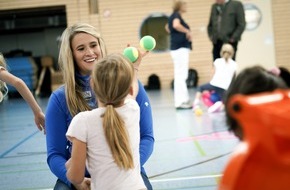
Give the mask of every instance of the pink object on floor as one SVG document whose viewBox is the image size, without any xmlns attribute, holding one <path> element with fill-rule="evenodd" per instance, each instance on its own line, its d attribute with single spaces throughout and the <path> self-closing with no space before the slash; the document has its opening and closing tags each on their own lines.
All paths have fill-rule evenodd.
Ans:
<svg viewBox="0 0 290 190">
<path fill-rule="evenodd" d="M 217 102 L 208 108 L 208 113 L 213 113 L 218 112 L 223 110 L 224 106 L 222 102 L 221 101 L 217 101 Z"/>
<path fill-rule="evenodd" d="M 212 106 L 214 103 L 211 101 L 210 96 L 211 98 L 211 93 L 209 91 L 205 91 L 203 92 L 201 97 L 204 104 L 208 107 Z"/>
</svg>

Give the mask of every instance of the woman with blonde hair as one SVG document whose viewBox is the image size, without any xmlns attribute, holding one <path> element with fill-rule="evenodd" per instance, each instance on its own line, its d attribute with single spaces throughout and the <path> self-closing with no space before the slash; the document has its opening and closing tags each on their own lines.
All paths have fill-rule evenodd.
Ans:
<svg viewBox="0 0 290 190">
<path fill-rule="evenodd" d="M 46 111 L 46 119 L 47 133 L 46 137 L 47 147 L 47 161 L 50 169 L 58 179 L 53 190 L 87 189 L 90 182 L 90 173 L 84 171 L 85 178 L 82 184 L 74 184 L 70 182 L 66 176 L 66 169 L 65 164 L 71 156 L 71 152 L 72 146 L 71 142 L 67 140 L 66 135 L 67 130 L 72 118 L 80 112 L 87 111 L 97 108 L 98 104 L 95 95 L 90 85 L 91 74 L 96 63 L 107 56 L 105 44 L 100 35 L 93 26 L 83 23 L 78 23 L 66 28 L 62 35 L 61 40 L 59 56 L 59 63 L 65 84 L 51 94 Z M 154 141 L 153 132 L 151 107 L 146 93 L 142 84 L 138 80 L 139 90 L 136 99 L 140 108 L 140 156 L 141 174 L 146 185 L 151 186 L 144 169 L 143 166 L 152 153 Z"/>
<path fill-rule="evenodd" d="M 214 73 L 212 78 L 210 82 L 202 85 L 198 88 L 196 93 L 195 98 L 193 105 L 193 108 L 196 113 L 199 113 L 200 107 L 200 99 L 202 92 L 207 91 L 213 91 L 217 94 L 218 98 L 220 101 L 215 102 L 208 110 L 210 113 L 221 110 L 223 108 L 223 104 L 222 102 L 224 95 L 225 92 L 228 88 L 237 70 L 237 64 L 232 58 L 234 54 L 234 50 L 232 46 L 229 44 L 225 44 L 222 46 L 221 53 L 220 51 L 221 58 L 216 59 L 213 64 L 214 68 Z"/>
<path fill-rule="evenodd" d="M 27 86 L 22 79 L 19 78 L 10 73 L 6 70 L 6 62 L 3 55 L 0 52 L 0 102 L 2 102 L 4 98 L 7 94 L 8 93 L 8 89 L 6 83 L 16 88 L 16 89 L 24 99 L 29 105 L 33 112 L 34 116 L 35 123 L 38 128 L 41 132 L 43 129 L 45 134 L 45 116 L 40 107 L 33 96 L 33 95 Z"/>
<path fill-rule="evenodd" d="M 73 119 L 66 134 L 73 144 L 72 151 L 72 156 L 67 163 L 67 176 L 70 181 L 76 184 L 81 183 L 84 179 L 84 174 L 78 171 L 85 171 L 86 159 L 88 163 L 88 169 L 91 175 L 91 189 L 113 190 L 130 189 L 134 190 L 145 189 L 144 183 L 140 174 L 139 147 L 140 137 L 139 130 L 140 108 L 135 100 L 138 89 L 138 85 L 133 66 L 121 54 L 112 54 L 97 63 L 93 69 L 91 85 L 98 99 L 98 108 L 77 114 Z M 138 63 L 133 65 L 138 70 Z"/>
</svg>

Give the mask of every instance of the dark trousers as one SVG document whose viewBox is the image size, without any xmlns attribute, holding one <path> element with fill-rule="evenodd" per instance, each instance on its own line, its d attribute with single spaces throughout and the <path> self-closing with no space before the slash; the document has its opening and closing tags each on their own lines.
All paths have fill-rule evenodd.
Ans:
<svg viewBox="0 0 290 190">
<path fill-rule="evenodd" d="M 223 99 L 225 92 L 225 90 L 221 88 L 214 86 L 209 83 L 205 83 L 207 84 L 204 84 L 198 87 L 197 89 L 201 94 L 204 91 L 215 91 L 217 93 L 220 100 L 224 100 Z"/>
<path fill-rule="evenodd" d="M 220 40 L 217 40 L 217 42 L 213 44 L 213 52 L 212 50 L 213 56 L 213 61 L 216 60 L 216 59 L 221 57 L 220 54 L 221 49 L 223 44 L 224 44 L 224 42 Z M 239 42 L 235 42 L 233 43 L 228 43 L 231 44 L 233 47 L 234 49 L 234 53 L 235 51 L 233 58 L 231 59 L 235 60 L 236 54 L 238 43 Z"/>
<path fill-rule="evenodd" d="M 75 190 L 75 188 L 74 187 L 70 187 L 65 183 L 58 179 L 53 190 Z M 146 174 L 141 173 L 141 175 L 143 179 L 144 183 L 147 188 L 147 190 L 153 190 L 152 186 Z"/>
<path fill-rule="evenodd" d="M 68 186 L 67 184 L 58 179 L 55 185 L 53 190 L 75 190 L 75 188 L 73 187 Z"/>
</svg>

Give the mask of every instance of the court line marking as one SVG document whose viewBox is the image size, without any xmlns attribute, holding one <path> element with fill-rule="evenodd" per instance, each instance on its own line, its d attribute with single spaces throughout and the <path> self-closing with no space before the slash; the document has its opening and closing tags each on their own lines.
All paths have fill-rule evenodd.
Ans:
<svg viewBox="0 0 290 190">
<path fill-rule="evenodd" d="M 190 165 L 179 168 L 165 172 L 151 176 L 149 176 L 150 181 L 153 177 L 154 178 L 168 174 L 179 171 L 190 168 L 191 167 L 196 166 L 201 164 L 206 163 L 210 161 L 216 160 L 217 159 L 228 155 L 232 153 L 233 152 L 229 152 L 222 154 L 211 158 L 209 159 L 204 160 Z"/>
<path fill-rule="evenodd" d="M 6 171 L 0 171 L 0 175 L 4 174 L 8 174 L 19 173 L 17 174 L 22 173 L 32 173 L 46 171 L 51 171 L 47 168 L 44 168 L 40 169 L 32 169 L 28 170 L 30 169 L 16 170 L 14 170 L 10 171 L 12 170 Z"/>
<path fill-rule="evenodd" d="M 40 131 L 35 131 L 35 132 L 31 134 L 19 142 L 9 149 L 5 151 L 5 152 L 0 155 L 0 159 L 3 158 L 12 151 L 22 144 L 26 141 L 30 139 L 32 137 Z"/>
<path fill-rule="evenodd" d="M 223 131 L 221 132 L 214 132 L 210 134 L 199 135 L 195 135 L 187 137 L 179 138 L 175 140 L 178 142 L 185 142 L 199 140 L 205 140 L 209 141 L 218 140 L 227 140 L 236 139 L 236 137 L 231 133 L 227 131 Z"/>
<path fill-rule="evenodd" d="M 213 178 L 222 177 L 222 174 L 217 174 L 215 175 L 206 175 L 200 176 L 184 177 L 170 178 L 164 179 L 160 179 L 150 180 L 151 183 L 165 182 L 176 181 L 189 180 L 200 179 L 204 179 L 209 178 L 207 179 Z"/>
<path fill-rule="evenodd" d="M 198 141 L 197 140 L 193 140 L 193 142 L 194 144 L 201 156 L 206 156 L 206 153 L 205 152 Z"/>
</svg>

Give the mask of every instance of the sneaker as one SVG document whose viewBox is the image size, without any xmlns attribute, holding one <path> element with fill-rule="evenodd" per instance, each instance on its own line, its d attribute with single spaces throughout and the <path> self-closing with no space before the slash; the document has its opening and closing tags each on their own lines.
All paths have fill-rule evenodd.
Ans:
<svg viewBox="0 0 290 190">
<path fill-rule="evenodd" d="M 223 110 L 224 106 L 224 105 L 221 101 L 217 101 L 217 102 L 208 108 L 208 113 L 213 113 L 218 112 Z"/>
<path fill-rule="evenodd" d="M 184 102 L 186 103 L 182 103 L 180 106 L 176 107 L 177 110 L 188 109 L 192 109 L 192 104 L 191 106 L 190 102 Z"/>
</svg>

